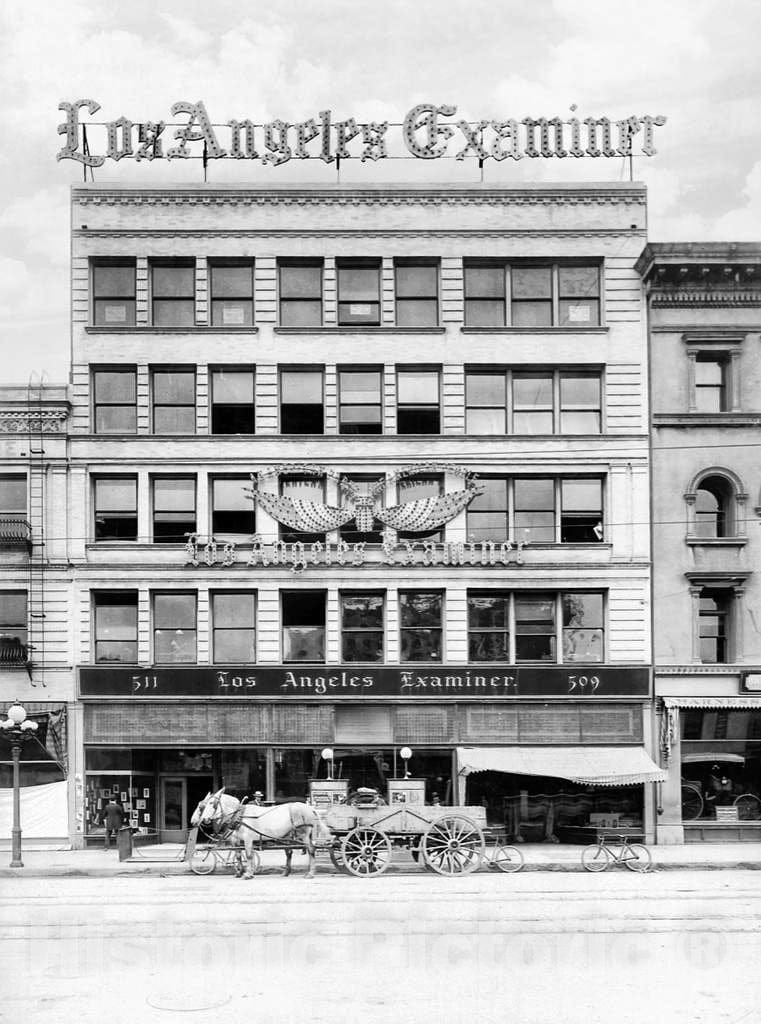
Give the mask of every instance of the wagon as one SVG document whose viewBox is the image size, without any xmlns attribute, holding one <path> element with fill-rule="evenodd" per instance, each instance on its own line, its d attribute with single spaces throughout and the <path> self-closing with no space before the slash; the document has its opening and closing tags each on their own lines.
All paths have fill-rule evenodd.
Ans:
<svg viewBox="0 0 761 1024">
<path fill-rule="evenodd" d="M 336 804 L 324 813 L 324 821 L 335 837 L 329 853 L 336 867 L 358 877 L 380 875 L 389 867 L 394 848 L 406 848 L 420 865 L 441 875 L 453 876 L 474 873 L 483 863 L 507 871 L 519 870 L 523 865 L 523 857 L 518 849 L 504 845 L 500 830 L 487 829 L 485 808 L 478 806 L 449 807 L 406 802 L 388 805 L 371 802 L 363 805 Z"/>
</svg>

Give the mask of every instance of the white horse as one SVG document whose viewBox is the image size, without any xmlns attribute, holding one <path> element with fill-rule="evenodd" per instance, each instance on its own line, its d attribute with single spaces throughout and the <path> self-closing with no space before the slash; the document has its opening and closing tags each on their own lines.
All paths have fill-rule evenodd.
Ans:
<svg viewBox="0 0 761 1024">
<path fill-rule="evenodd" d="M 235 798 L 224 793 L 224 787 L 215 793 L 209 793 L 198 805 L 191 818 L 191 826 L 210 825 L 217 833 L 229 829 L 233 833 L 235 842 L 242 843 L 245 849 L 247 868 L 244 878 L 252 878 L 254 873 L 254 844 L 262 841 L 289 842 L 296 846 L 301 844 L 310 857 L 306 878 L 314 878 L 315 864 L 315 838 L 333 839 L 331 832 L 310 805 L 300 802 L 293 802 L 267 807 L 251 804 L 243 804 Z M 290 875 L 293 846 L 285 846 L 284 850 L 286 857 L 284 876 Z"/>
</svg>

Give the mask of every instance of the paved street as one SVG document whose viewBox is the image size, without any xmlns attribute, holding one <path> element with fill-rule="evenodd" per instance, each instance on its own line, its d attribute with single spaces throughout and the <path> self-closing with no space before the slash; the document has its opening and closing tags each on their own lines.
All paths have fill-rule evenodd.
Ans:
<svg viewBox="0 0 761 1024">
<path fill-rule="evenodd" d="M 442 1022 L 588 1024 L 668 1019 L 675 1024 L 756 1024 L 761 1014 L 761 894 L 758 871 L 670 871 L 638 876 L 620 870 L 603 875 L 534 872 L 511 876 L 484 874 L 451 880 L 421 873 L 361 880 L 325 873 L 309 883 L 300 872 L 288 880 L 269 874 L 245 883 L 228 875 L 118 878 L 4 879 L 0 904 L 3 960 L 7 1019 L 32 1024 L 108 1021 L 279 1022 Z"/>
</svg>

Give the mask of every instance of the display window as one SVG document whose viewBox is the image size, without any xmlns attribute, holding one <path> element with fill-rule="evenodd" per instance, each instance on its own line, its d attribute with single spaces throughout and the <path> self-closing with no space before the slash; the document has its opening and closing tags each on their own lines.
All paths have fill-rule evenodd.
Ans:
<svg viewBox="0 0 761 1024">
<path fill-rule="evenodd" d="M 685 710 L 681 711 L 681 793 L 683 821 L 747 821 L 756 822 L 761 820 L 761 711 L 716 708 Z"/>
</svg>

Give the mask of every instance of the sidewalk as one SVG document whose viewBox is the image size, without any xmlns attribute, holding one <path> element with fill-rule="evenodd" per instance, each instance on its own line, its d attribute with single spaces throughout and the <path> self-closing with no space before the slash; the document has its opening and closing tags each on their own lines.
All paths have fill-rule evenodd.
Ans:
<svg viewBox="0 0 761 1024">
<path fill-rule="evenodd" d="M 104 877 L 190 875 L 190 868 L 182 859 L 184 847 L 173 843 L 136 849 L 130 860 L 120 862 L 116 849 L 91 848 L 86 850 L 35 849 L 31 845 L 22 852 L 23 868 L 9 868 L 10 853 L 8 849 L 0 850 L 0 878 L 87 877 Z M 668 846 L 650 846 L 655 870 L 689 869 L 695 870 L 744 869 L 761 870 L 761 843 L 736 843 L 732 844 L 695 844 Z M 521 849 L 525 859 L 525 871 L 583 871 L 580 860 L 583 846 L 544 844 L 522 844 Z M 281 851 L 268 851 L 261 855 L 261 874 L 279 874 L 283 869 L 284 855 Z M 406 852 L 400 851 L 389 870 L 398 874 L 418 873 L 419 869 Z M 318 858 L 318 872 L 335 871 L 326 855 L 320 854 Z"/>
</svg>

